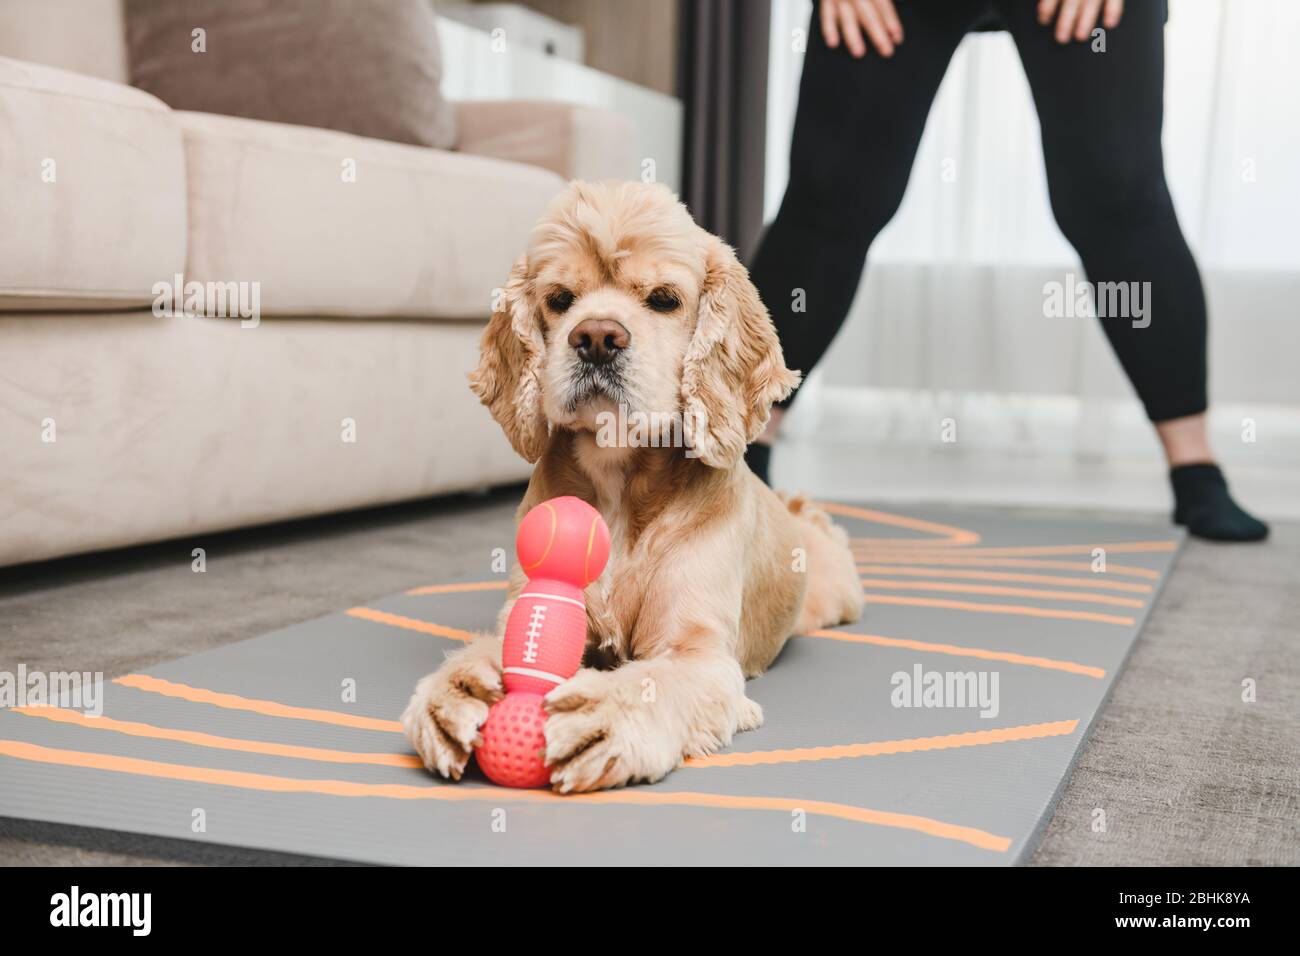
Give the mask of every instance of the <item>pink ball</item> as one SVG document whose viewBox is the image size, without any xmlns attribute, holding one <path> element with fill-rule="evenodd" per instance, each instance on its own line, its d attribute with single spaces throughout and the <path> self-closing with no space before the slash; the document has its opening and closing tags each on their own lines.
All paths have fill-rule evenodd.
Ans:
<svg viewBox="0 0 1300 956">
<path fill-rule="evenodd" d="M 551 772 L 543 763 L 542 756 L 545 749 L 544 725 L 546 718 L 542 695 L 527 693 L 510 693 L 491 707 L 489 714 L 481 729 L 483 744 L 476 749 L 476 756 L 480 767 L 488 778 L 498 785 L 516 788 L 531 788 L 548 786 Z"/>
<path fill-rule="evenodd" d="M 517 555 L 523 570 L 531 580 L 544 579 L 557 580 L 583 588 L 600 576 L 608 559 L 610 546 L 609 531 L 602 517 L 591 505 L 574 496 L 562 496 L 541 502 L 529 511 L 520 523 L 516 540 Z"/>
</svg>

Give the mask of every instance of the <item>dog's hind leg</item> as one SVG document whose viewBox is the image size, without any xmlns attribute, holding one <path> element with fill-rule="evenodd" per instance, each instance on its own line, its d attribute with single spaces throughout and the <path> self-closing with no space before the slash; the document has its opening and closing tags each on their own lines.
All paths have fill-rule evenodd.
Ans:
<svg viewBox="0 0 1300 956">
<path fill-rule="evenodd" d="M 806 551 L 808 582 L 796 629 L 800 633 L 854 621 L 860 617 L 864 605 L 861 587 L 847 532 L 833 522 L 826 512 L 804 496 L 781 494 L 782 499 L 792 516 L 798 519 L 805 532 L 804 539 Z"/>
</svg>

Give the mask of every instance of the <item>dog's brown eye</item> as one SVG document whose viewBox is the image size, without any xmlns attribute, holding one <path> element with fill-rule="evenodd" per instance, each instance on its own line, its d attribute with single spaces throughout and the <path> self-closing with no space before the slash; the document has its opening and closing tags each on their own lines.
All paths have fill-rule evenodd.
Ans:
<svg viewBox="0 0 1300 956">
<path fill-rule="evenodd" d="M 549 308 L 558 313 L 564 313 L 571 307 L 575 299 L 574 293 L 567 289 L 561 289 L 553 292 L 548 296 L 546 301 Z"/>
<path fill-rule="evenodd" d="M 680 305 L 678 297 L 671 291 L 665 288 L 658 288 L 651 292 L 646 301 L 650 308 L 657 312 L 666 313 L 676 310 Z"/>
</svg>

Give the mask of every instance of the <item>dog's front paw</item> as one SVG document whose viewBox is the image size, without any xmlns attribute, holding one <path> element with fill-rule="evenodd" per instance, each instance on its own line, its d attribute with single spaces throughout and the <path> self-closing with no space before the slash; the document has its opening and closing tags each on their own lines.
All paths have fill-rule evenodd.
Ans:
<svg viewBox="0 0 1300 956">
<path fill-rule="evenodd" d="M 661 735 L 657 735 L 646 711 L 652 705 L 643 701 L 635 685 L 629 685 L 610 672 L 585 669 L 547 695 L 543 704 L 547 710 L 545 763 L 552 769 L 551 784 L 560 793 L 579 792 L 617 787 L 634 782 L 654 782 L 669 773 L 680 761 L 680 751 Z"/>
<path fill-rule="evenodd" d="M 401 719 L 408 738 L 427 769 L 446 778 L 459 780 L 475 746 L 480 742 L 479 729 L 487 717 L 489 707 L 503 696 L 501 669 L 494 660 L 484 655 L 451 659 L 439 670 L 423 678 L 419 683 Z"/>
</svg>

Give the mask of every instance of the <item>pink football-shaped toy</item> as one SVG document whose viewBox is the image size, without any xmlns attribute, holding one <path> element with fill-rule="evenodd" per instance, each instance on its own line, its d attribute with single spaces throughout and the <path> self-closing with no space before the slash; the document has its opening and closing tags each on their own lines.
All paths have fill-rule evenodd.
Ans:
<svg viewBox="0 0 1300 956">
<path fill-rule="evenodd" d="M 489 779 L 503 786 L 538 787 L 548 783 L 551 771 L 543 764 L 545 714 L 541 698 L 578 671 L 586 641 L 586 618 L 583 589 L 600 576 L 609 557 L 610 542 L 608 528 L 595 508 L 575 497 L 567 496 L 546 500 L 531 509 L 520 523 L 516 538 L 516 553 L 528 580 L 512 608 L 505 628 L 502 659 L 506 696 L 492 707 L 481 731 L 483 742 L 477 750 L 479 765 Z"/>
</svg>

